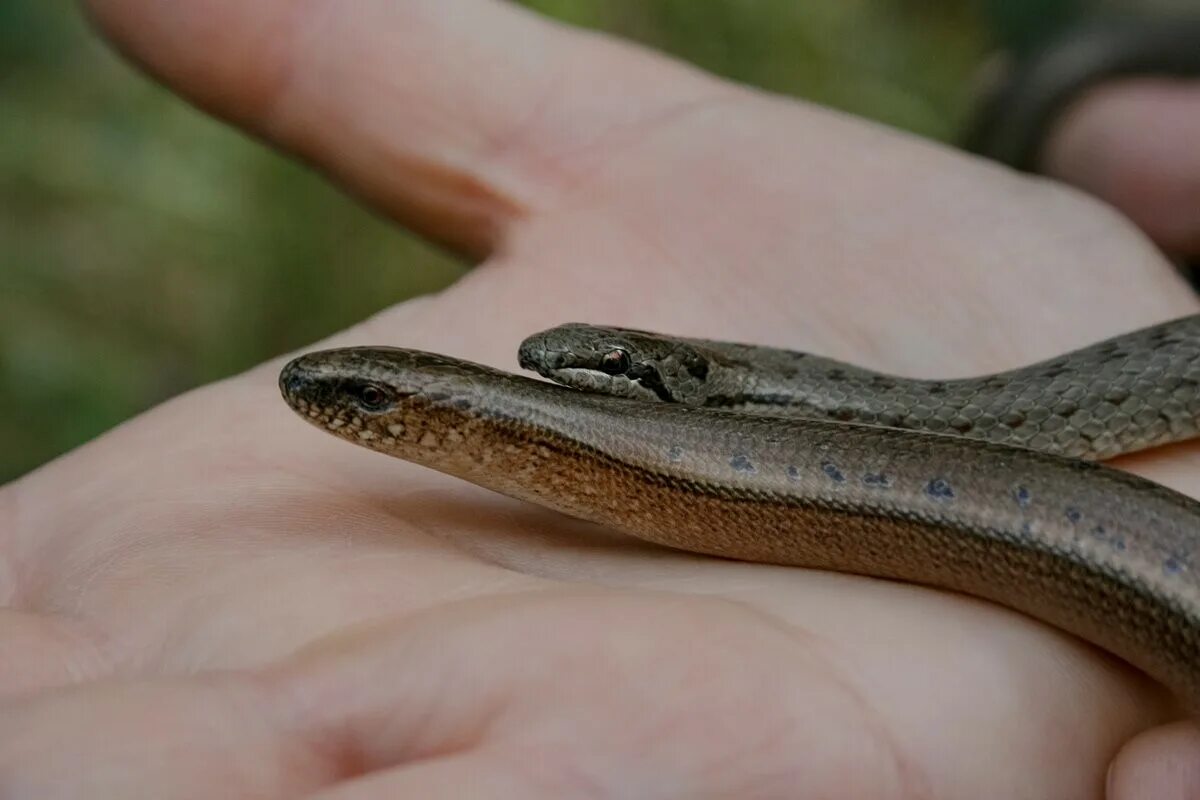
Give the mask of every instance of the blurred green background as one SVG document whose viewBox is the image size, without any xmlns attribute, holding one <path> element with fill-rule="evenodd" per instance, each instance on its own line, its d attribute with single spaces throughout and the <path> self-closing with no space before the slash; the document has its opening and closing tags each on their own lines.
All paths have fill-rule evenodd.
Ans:
<svg viewBox="0 0 1200 800">
<path fill-rule="evenodd" d="M 0 482 L 13 478 L 173 394 L 232 373 L 339 329 L 399 300 L 448 285 L 469 266 L 405 234 L 325 185 L 320 177 L 197 112 L 123 63 L 87 26 L 73 6 L 44 0 L 1 0 L 0 5 L 0 410 Z M 968 110 L 972 77 L 988 50 L 984 4 L 927 0 L 721 0 L 530 0 L 525 4 L 560 19 L 642 41 L 736 80 L 803 97 L 937 138 L 952 139 Z M 1030 13 L 1042 14 L 1047 6 L 1033 2 Z"/>
</svg>

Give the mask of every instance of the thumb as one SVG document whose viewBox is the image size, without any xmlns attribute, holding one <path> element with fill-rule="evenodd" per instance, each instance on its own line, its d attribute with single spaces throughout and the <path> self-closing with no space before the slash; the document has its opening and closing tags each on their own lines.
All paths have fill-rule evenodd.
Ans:
<svg viewBox="0 0 1200 800">
<path fill-rule="evenodd" d="M 1181 722 L 1147 731 L 1134 738 L 1124 746 L 1109 770 L 1107 800 L 1140 800 L 1145 797 L 1160 800 L 1189 800 L 1200 796 L 1200 730 L 1191 722 Z"/>
<path fill-rule="evenodd" d="M 359 195 L 426 236 L 481 257 L 494 248 L 510 224 L 543 205 L 586 170 L 588 146 L 668 105 L 684 103 L 720 84 L 690 69 L 615 40 L 558 25 L 513 5 L 489 0 L 328 3 L 299 3 L 288 0 L 206 0 L 169 4 L 154 0 L 84 0 L 96 23 L 131 57 L 198 104 L 303 157 Z"/>
</svg>

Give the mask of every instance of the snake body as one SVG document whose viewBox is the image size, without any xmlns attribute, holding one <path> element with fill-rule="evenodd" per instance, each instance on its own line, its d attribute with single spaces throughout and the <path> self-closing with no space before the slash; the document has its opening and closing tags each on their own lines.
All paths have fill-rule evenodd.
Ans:
<svg viewBox="0 0 1200 800">
<path fill-rule="evenodd" d="M 810 356 L 737 344 L 677 339 L 642 332 L 569 325 L 529 337 L 519 350 L 522 364 L 597 394 L 526 378 L 444 356 L 395 348 L 349 348 L 311 353 L 291 361 L 279 376 L 283 397 L 304 418 L 352 442 L 671 547 L 722 557 L 856 573 L 964 592 L 1017 609 L 1105 648 L 1167 684 L 1192 706 L 1200 706 L 1200 503 L 1153 482 L 1063 453 L 1096 458 L 1195 435 L 1200 412 L 1200 318 L 1192 317 L 1128 334 L 1023 370 L 960 381 L 909 381 Z"/>
<path fill-rule="evenodd" d="M 575 324 L 565 325 L 530 336 L 520 345 L 520 364 L 556 381 L 594 392 L 776 416 L 810 417 L 958 435 L 1085 459 L 1102 459 L 1196 436 L 1200 419 L 1200 318 L 1199 314 L 1125 334 L 1053 359 L 993 375 L 954 380 L 916 380 L 880 373 L 810 354 L 748 344 L 670 337 L 640 331 Z"/>
</svg>

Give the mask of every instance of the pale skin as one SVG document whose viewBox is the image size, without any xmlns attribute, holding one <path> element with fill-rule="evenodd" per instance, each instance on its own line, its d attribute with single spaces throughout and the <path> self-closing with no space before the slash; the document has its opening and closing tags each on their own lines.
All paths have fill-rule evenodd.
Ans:
<svg viewBox="0 0 1200 800">
<path fill-rule="evenodd" d="M 0 784 L 4 797 L 296 798 L 908 798 L 1104 796 L 1112 798 L 1186 798 L 1200 791 L 1200 733 L 1173 718 L 1164 693 L 1133 671 L 1059 632 L 987 603 L 897 584 L 685 556 L 651 548 L 337 441 L 293 416 L 274 388 L 280 360 L 174 400 L 0 491 Z M 1008 172 L 884 128 L 730 85 L 620 42 L 567 29 L 506 5 L 485 0 L 333 3 L 278 0 L 91 0 L 95 20 L 120 47 L 184 95 L 306 159 L 402 223 L 486 261 L 444 294 L 396 306 L 322 344 L 391 344 L 430 349 L 511 369 L 523 334 L 571 319 L 786 345 L 912 375 L 961 375 L 1011 366 L 1199 308 L 1150 243 L 1116 213 L 1076 192 Z M 1200 448 L 1183 445 L 1123 461 L 1121 465 L 1200 497 Z"/>
</svg>

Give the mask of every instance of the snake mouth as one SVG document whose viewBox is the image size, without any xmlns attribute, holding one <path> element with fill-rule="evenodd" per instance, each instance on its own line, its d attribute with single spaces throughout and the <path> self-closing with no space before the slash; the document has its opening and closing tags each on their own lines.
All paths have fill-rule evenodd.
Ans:
<svg viewBox="0 0 1200 800">
<path fill-rule="evenodd" d="M 576 367 L 565 367 L 556 369 L 548 369 L 540 372 L 543 376 L 568 387 L 582 391 L 636 399 L 656 399 L 654 392 L 641 384 L 638 380 L 622 375 L 611 375 L 592 369 Z"/>
</svg>

